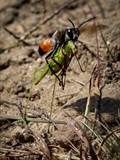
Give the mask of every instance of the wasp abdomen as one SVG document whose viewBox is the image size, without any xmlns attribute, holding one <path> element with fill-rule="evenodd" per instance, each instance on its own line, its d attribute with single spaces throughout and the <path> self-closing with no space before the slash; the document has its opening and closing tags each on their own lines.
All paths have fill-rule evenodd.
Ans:
<svg viewBox="0 0 120 160">
<path fill-rule="evenodd" d="M 54 48 L 54 44 L 52 39 L 48 38 L 49 39 L 42 40 L 39 45 L 38 51 L 41 56 L 42 56 L 47 53 Z"/>
</svg>

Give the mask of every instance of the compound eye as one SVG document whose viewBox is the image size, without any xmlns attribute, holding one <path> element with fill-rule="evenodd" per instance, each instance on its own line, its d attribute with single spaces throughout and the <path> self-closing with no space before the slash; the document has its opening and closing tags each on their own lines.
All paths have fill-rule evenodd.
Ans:
<svg viewBox="0 0 120 160">
<path fill-rule="evenodd" d="M 70 33 L 71 31 L 69 28 L 67 32 Z"/>
<path fill-rule="evenodd" d="M 69 29 L 68 28 L 67 33 L 70 39 L 71 38 L 72 39 L 73 38 L 73 34 L 71 29 Z"/>
</svg>

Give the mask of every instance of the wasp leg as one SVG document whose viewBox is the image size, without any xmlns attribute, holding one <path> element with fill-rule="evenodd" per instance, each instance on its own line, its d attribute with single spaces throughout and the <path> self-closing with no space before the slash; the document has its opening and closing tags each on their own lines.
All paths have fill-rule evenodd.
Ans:
<svg viewBox="0 0 120 160">
<path fill-rule="evenodd" d="M 65 83 L 66 77 L 66 72 L 63 68 L 59 75 L 60 77 L 61 75 L 62 88 L 64 90 Z"/>
<path fill-rule="evenodd" d="M 64 61 L 64 66 L 63 64 L 60 74 L 59 72 L 59 76 L 61 76 L 62 87 L 64 91 L 64 89 L 66 78 L 66 71 L 70 63 L 73 56 L 72 55 L 69 57 L 66 55 L 65 54 L 63 49 L 62 48 L 62 53 L 64 56 L 65 60 Z"/>
<path fill-rule="evenodd" d="M 68 58 L 65 54 L 63 49 L 61 48 L 62 49 L 62 53 L 64 57 L 64 64 L 61 69 L 61 73 L 60 71 L 59 76 L 61 76 L 62 87 L 63 91 L 65 86 L 66 75 L 67 65 L 68 67 L 67 62 L 67 58 Z"/>
</svg>

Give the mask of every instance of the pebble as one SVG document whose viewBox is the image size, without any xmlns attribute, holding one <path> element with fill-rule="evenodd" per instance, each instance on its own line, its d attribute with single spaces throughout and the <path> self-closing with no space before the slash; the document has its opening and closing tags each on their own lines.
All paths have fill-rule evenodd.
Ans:
<svg viewBox="0 0 120 160">
<path fill-rule="evenodd" d="M 15 89 L 14 93 L 17 94 L 18 94 L 25 91 L 25 87 L 21 84 L 18 84 Z"/>
</svg>

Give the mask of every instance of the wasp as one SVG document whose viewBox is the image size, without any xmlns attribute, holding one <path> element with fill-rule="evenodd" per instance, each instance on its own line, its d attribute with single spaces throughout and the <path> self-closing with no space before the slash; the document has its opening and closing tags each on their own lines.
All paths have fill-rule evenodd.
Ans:
<svg viewBox="0 0 120 160">
<path fill-rule="evenodd" d="M 76 47 L 75 43 L 77 42 L 80 35 L 80 27 L 84 25 L 86 23 L 96 18 L 94 17 L 92 17 L 83 22 L 77 27 L 74 24 L 70 19 L 68 19 L 69 21 L 72 25 L 71 27 L 68 27 L 62 30 L 57 30 L 52 36 L 52 37 L 45 39 L 41 40 L 39 44 L 38 51 L 40 56 L 46 55 L 45 58 L 47 64 L 52 73 L 53 74 L 54 74 L 59 81 L 63 88 L 64 88 L 63 77 L 65 75 L 67 68 L 68 67 L 71 60 L 73 56 L 73 54 L 72 53 L 70 57 L 67 57 L 67 53 L 66 55 L 62 49 L 62 53 L 64 56 L 64 63 L 61 63 L 61 61 L 55 59 L 59 59 L 59 56 L 58 54 L 57 56 L 58 58 L 55 58 L 56 52 L 57 52 L 59 48 L 64 49 L 64 48 L 69 41 L 71 41 L 75 46 Z M 49 59 L 53 59 L 51 60 L 57 65 L 59 69 L 56 69 L 58 70 L 53 69 L 52 65 L 50 65 L 49 60 Z M 61 70 L 61 71 L 58 76 L 56 73 Z M 61 75 L 62 79 L 59 78 L 59 75 Z"/>
</svg>

